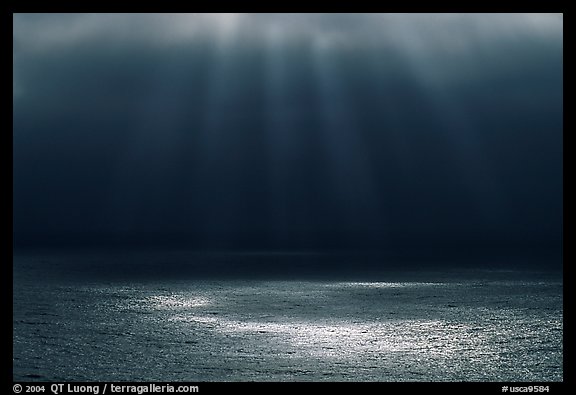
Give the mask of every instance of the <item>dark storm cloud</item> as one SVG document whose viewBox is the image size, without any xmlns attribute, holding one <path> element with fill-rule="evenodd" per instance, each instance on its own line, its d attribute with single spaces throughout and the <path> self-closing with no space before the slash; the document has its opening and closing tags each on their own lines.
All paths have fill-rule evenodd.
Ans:
<svg viewBox="0 0 576 395">
<path fill-rule="evenodd" d="M 192 246 L 265 248 L 276 247 L 368 246 L 385 248 L 402 243 L 456 245 L 558 244 L 562 234 L 562 17 L 558 15 L 324 15 L 320 14 L 98 15 L 14 15 L 14 230 L 17 243 L 97 238 L 100 243 L 117 240 L 179 242 Z"/>
</svg>

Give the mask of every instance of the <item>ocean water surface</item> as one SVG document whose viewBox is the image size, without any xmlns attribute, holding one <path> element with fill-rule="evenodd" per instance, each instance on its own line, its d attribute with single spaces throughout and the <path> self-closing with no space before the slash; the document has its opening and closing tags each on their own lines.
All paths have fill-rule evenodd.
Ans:
<svg viewBox="0 0 576 395">
<path fill-rule="evenodd" d="M 344 275 L 326 278 L 320 275 L 304 277 L 190 275 L 194 270 L 171 276 L 159 276 L 150 265 L 122 264 L 102 257 L 22 255 L 14 257 L 13 380 L 97 381 L 563 381 L 563 333 L 562 274 L 533 270 L 467 268 L 462 270 L 412 270 Z M 166 260 L 164 274 L 175 268 Z M 239 258 L 229 257 L 224 265 L 230 265 Z"/>
</svg>

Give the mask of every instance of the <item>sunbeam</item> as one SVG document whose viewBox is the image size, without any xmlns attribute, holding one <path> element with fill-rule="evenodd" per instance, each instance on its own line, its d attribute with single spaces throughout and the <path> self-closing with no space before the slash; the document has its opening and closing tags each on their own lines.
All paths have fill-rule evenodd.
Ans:
<svg viewBox="0 0 576 395">
<path fill-rule="evenodd" d="M 288 185 L 290 174 L 289 170 L 297 159 L 297 152 L 294 148 L 294 140 L 298 138 L 298 109 L 290 99 L 289 68 L 288 59 L 285 48 L 286 32 L 280 27 L 272 26 L 266 35 L 265 58 L 265 67 L 266 73 L 265 77 L 266 95 L 266 122 L 269 150 L 269 178 L 271 197 L 270 203 L 272 228 L 276 238 L 280 240 L 285 240 L 289 237 L 287 231 L 290 221 L 289 209 L 291 204 L 291 192 Z"/>
<path fill-rule="evenodd" d="M 502 206 L 503 202 L 498 196 L 499 190 L 497 174 L 490 167 L 489 151 L 483 146 L 483 142 L 478 135 L 480 132 L 474 124 L 460 97 L 462 91 L 444 74 L 442 65 L 450 60 L 443 59 L 439 60 L 436 54 L 426 54 L 427 51 L 397 48 L 405 60 L 406 67 L 412 74 L 412 78 L 420 88 L 420 96 L 425 99 L 434 113 L 440 126 L 437 131 L 451 147 L 449 151 L 451 157 L 445 157 L 446 161 L 455 163 L 455 170 L 460 173 L 459 182 L 468 188 L 468 195 L 482 213 L 484 219 L 491 222 L 505 220 L 499 213 L 506 212 Z M 456 62 L 465 60 L 455 56 L 450 61 Z"/>
<path fill-rule="evenodd" d="M 344 229 L 358 224 L 358 218 L 366 226 L 371 227 L 377 232 L 381 231 L 382 201 L 386 196 L 378 196 L 374 187 L 376 182 L 370 163 L 369 152 L 366 148 L 362 133 L 351 105 L 352 97 L 346 92 L 338 69 L 339 53 L 332 47 L 332 43 L 329 38 L 321 37 L 312 45 L 312 54 L 316 81 L 319 93 L 318 106 L 321 123 L 319 132 L 322 138 L 323 153 L 327 159 L 331 180 L 334 186 L 340 214 L 344 223 L 340 224 Z"/>
<path fill-rule="evenodd" d="M 16 216 L 27 220 L 15 224 L 29 234 L 64 233 L 76 229 L 105 233 L 141 231 L 176 233 L 179 240 L 200 246 L 210 239 L 227 246 L 248 237 L 257 248 L 290 241 L 315 246 L 368 241 L 378 248 L 418 235 L 422 242 L 454 241 L 454 237 L 506 244 L 509 237 L 540 239 L 560 224 L 561 142 L 562 15 L 551 14 L 152 14 L 133 14 L 14 15 L 14 108 Z M 42 204 L 26 209 L 30 194 L 40 196 Z M 29 164 L 30 156 L 49 164 L 39 170 Z M 61 174 L 54 183 L 36 182 L 51 175 Z M 46 143 L 54 148 L 39 155 Z M 79 187 L 64 194 L 69 183 Z M 77 214 L 67 215 L 67 207 L 73 207 Z"/>
</svg>

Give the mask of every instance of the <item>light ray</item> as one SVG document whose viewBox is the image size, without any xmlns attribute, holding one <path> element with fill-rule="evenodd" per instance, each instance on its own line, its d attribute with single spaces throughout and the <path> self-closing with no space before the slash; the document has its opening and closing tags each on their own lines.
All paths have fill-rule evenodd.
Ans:
<svg viewBox="0 0 576 395">
<path fill-rule="evenodd" d="M 438 54 L 431 53 L 427 50 L 416 50 L 408 48 L 399 48 L 398 51 L 405 60 L 407 70 L 411 72 L 412 78 L 421 88 L 421 94 L 434 111 L 442 125 L 441 129 L 451 147 L 449 152 L 458 164 L 455 168 L 461 175 L 460 179 L 469 191 L 469 196 L 474 199 L 477 206 L 483 213 L 483 218 L 494 222 L 503 220 L 500 214 L 497 218 L 495 212 L 501 213 L 503 202 L 498 192 L 502 187 L 498 184 L 496 174 L 491 167 L 481 140 L 478 135 L 478 131 L 467 110 L 454 95 L 452 87 L 440 64 L 435 64 Z"/>
<path fill-rule="evenodd" d="M 360 129 L 350 102 L 351 98 L 345 90 L 335 54 L 336 50 L 332 47 L 333 43 L 329 36 L 319 36 L 314 44 L 312 54 L 319 98 L 318 109 L 322 124 L 320 129 L 327 159 L 332 169 L 332 179 L 341 204 L 344 226 L 357 223 L 359 218 L 367 224 L 379 227 L 381 224 L 379 220 L 385 216 L 381 199 L 386 197 L 379 196 L 375 188 L 376 178 L 367 156 L 369 152 L 362 138 Z"/>
<path fill-rule="evenodd" d="M 269 179 L 271 195 L 271 227 L 277 239 L 285 241 L 288 237 L 287 229 L 290 223 L 290 192 L 287 186 L 290 168 L 294 163 L 295 148 L 293 144 L 295 130 L 298 126 L 296 120 L 291 114 L 287 96 L 289 88 L 288 83 L 288 61 L 284 47 L 286 32 L 280 27 L 272 26 L 266 37 L 265 49 L 266 73 L 266 123 L 268 131 L 269 147 Z"/>
</svg>

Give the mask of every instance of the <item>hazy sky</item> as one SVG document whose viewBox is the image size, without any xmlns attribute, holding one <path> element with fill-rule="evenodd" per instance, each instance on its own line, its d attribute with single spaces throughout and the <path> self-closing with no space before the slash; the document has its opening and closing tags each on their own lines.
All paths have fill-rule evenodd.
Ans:
<svg viewBox="0 0 576 395">
<path fill-rule="evenodd" d="M 178 243 L 193 248 L 296 248 L 353 247 L 388 248 L 401 245 L 486 246 L 527 245 L 560 246 L 562 226 L 563 17 L 556 14 L 15 14 L 13 44 L 14 232 L 17 245 L 38 244 Z"/>
</svg>

